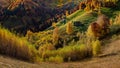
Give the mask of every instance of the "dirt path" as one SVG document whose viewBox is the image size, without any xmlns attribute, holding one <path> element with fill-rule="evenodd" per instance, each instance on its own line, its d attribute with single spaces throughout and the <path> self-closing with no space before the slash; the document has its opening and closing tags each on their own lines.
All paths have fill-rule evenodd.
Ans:
<svg viewBox="0 0 120 68">
<path fill-rule="evenodd" d="M 116 40 L 118 41 L 115 41 L 105 46 L 104 47 L 104 48 L 100 57 L 96 58 L 89 59 L 78 62 L 60 63 L 61 64 L 51 63 L 46 63 L 34 64 L 18 60 L 3 56 L 0 56 L 0 68 L 120 68 L 120 40 Z"/>
</svg>

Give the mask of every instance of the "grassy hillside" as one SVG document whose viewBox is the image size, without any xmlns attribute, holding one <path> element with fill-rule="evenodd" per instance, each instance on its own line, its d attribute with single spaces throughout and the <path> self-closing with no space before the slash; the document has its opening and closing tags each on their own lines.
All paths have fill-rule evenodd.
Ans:
<svg viewBox="0 0 120 68">
<path fill-rule="evenodd" d="M 70 14 L 69 15 L 66 11 L 65 14 L 65 19 L 61 19 L 57 22 L 56 22 L 49 28 L 43 31 L 37 32 L 33 32 L 30 30 L 29 30 L 24 38 L 21 38 L 13 34 L 7 30 L 3 28 L 0 28 L 0 36 L 2 39 L 0 42 L 1 48 L 0 46 L 0 51 L 2 54 L 9 55 L 11 56 L 20 58 L 24 60 L 24 58 L 27 60 L 31 60 L 41 62 L 41 61 L 48 62 L 56 62 L 60 63 L 61 62 L 78 61 L 85 58 L 92 57 L 98 57 L 101 52 L 101 47 L 104 41 L 102 40 L 110 36 L 111 38 L 114 34 L 119 33 L 119 25 L 120 21 L 119 20 L 120 16 L 119 14 L 120 10 L 118 9 L 114 9 L 111 7 L 100 7 L 96 9 L 89 9 L 88 11 L 89 6 L 88 6 L 84 9 L 80 9 L 76 11 L 76 9 L 74 9 L 74 13 Z M 24 18 L 27 20 L 28 20 L 28 18 Z M 32 19 L 29 19 L 29 21 L 31 20 L 32 22 Z M 89 35 L 93 35 L 94 36 L 89 36 Z M 47 26 L 46 24 L 44 27 Z M 6 25 L 8 25 L 7 23 Z M 86 9 L 88 10 L 85 10 Z M 100 17 L 101 16 L 103 17 Z M 89 33 L 91 34 L 88 34 Z M 4 44 L 5 43 L 7 44 Z M 27 55 L 29 56 L 26 56 Z"/>
<path fill-rule="evenodd" d="M 30 30 L 34 32 L 42 31 L 51 26 L 52 22 L 54 22 L 58 20 L 58 18 L 61 18 L 63 14 L 64 14 L 66 10 L 70 10 L 69 11 L 73 10 L 74 7 L 78 5 L 79 1 L 78 3 L 77 0 L 73 1 L 74 2 L 70 1 L 70 2 L 66 0 L 61 0 L 61 3 L 60 0 L 50 0 L 52 1 L 47 0 L 43 1 L 45 0 L 5 0 L 7 1 L 1 0 L 0 3 L 0 24 L 6 28 L 7 28 L 12 31 L 14 30 L 15 31 L 24 35 L 25 35 L 27 30 Z"/>
<path fill-rule="evenodd" d="M 69 34 L 66 33 L 66 28 L 67 24 L 68 23 L 64 24 L 60 22 L 57 23 L 58 31 L 59 38 L 57 46 L 55 45 L 53 45 L 53 36 L 54 30 L 48 29 L 48 30 L 37 33 L 34 33 L 30 31 L 27 32 L 26 39 L 24 39 L 24 40 L 16 36 L 3 28 L 0 29 L 1 32 L 0 33 L 3 33 L 0 36 L 2 39 L 0 43 L 1 45 L 0 50 L 1 48 L 1 53 L 4 54 L 19 58 L 23 58 L 29 60 L 33 59 L 39 61 L 59 62 L 68 61 L 74 61 L 82 59 L 86 57 L 90 57 L 96 55 L 99 51 L 100 46 L 100 42 L 101 41 L 95 40 L 90 40 L 90 38 L 87 38 L 84 33 L 80 33 L 82 30 L 82 32 L 86 32 L 87 28 L 91 22 L 95 21 L 98 15 L 97 16 L 97 12 L 92 11 L 86 12 L 82 10 L 79 10 L 74 13 L 68 16 L 67 17 L 67 22 L 77 21 L 81 21 L 81 22 L 86 25 L 82 26 L 74 26 L 73 31 L 74 29 L 74 33 L 69 35 Z M 107 10 L 102 13 L 106 12 L 109 12 L 109 8 L 102 8 L 102 10 Z M 16 53 L 15 53 L 11 50 L 15 50 L 13 49 L 18 48 L 15 52 L 18 52 Z M 111 13 L 112 17 L 110 18 L 114 18 L 114 14 Z M 19 51 L 23 51 L 25 53 L 19 53 Z M 10 48 L 9 46 L 7 50 L 8 43 L 9 45 L 10 43 Z M 118 11 L 114 11 L 114 13 L 120 12 Z M 11 38 L 11 36 L 13 41 L 10 42 Z M 26 41 L 27 39 L 30 43 L 30 44 Z M 35 52 L 33 51 L 35 46 Z M 25 49 L 23 48 L 27 48 L 28 50 Z M 99 47 L 97 47 L 95 46 L 98 46 L 99 44 Z M 22 42 L 25 41 L 27 42 Z M 7 44 L 2 44 L 5 43 Z M 18 55 L 13 55 L 16 54 Z M 25 56 L 28 55 L 30 56 Z M 39 58 L 37 58 L 38 57 L 39 55 Z M 4 34 L 4 38 L 3 36 Z M 31 47 L 32 45 L 32 49 Z M 5 51 L 4 49 L 5 47 Z M 96 47 L 97 49 L 96 51 Z M 28 52 L 29 51 L 31 52 Z M 40 54 L 37 54 L 38 53 Z M 36 57 L 35 56 L 36 54 Z"/>
<path fill-rule="evenodd" d="M 78 50 L 76 48 L 80 49 L 80 51 L 76 51 L 80 53 L 81 51 L 81 47 L 89 44 L 90 45 L 92 45 L 96 47 L 92 47 L 93 49 L 93 51 L 90 49 L 89 48 L 91 48 L 91 47 L 87 46 L 90 47 L 87 49 L 89 50 L 84 52 L 89 52 L 89 55 L 80 56 L 83 58 L 86 56 L 88 57 L 95 54 L 95 56 L 97 52 L 96 51 L 100 52 L 99 51 L 100 45 L 99 41 L 91 40 L 85 36 L 85 33 L 88 27 L 91 23 L 91 22 L 96 21 L 98 16 L 99 16 L 97 11 L 89 11 L 87 12 L 83 10 L 79 10 L 77 11 L 72 14 L 68 16 L 67 15 L 67 20 L 66 24 L 62 23 L 61 21 L 55 24 L 58 29 L 57 35 L 59 36 L 59 41 L 58 41 L 59 43 L 57 44 L 59 48 L 57 50 L 55 45 L 53 45 L 53 36 L 54 30 L 56 30 L 54 26 L 52 26 L 46 30 L 38 33 L 32 33 L 30 37 L 35 39 L 31 39 L 30 43 L 32 41 L 33 43 L 31 44 L 35 44 L 37 49 L 39 49 L 39 50 L 41 57 L 45 59 L 45 60 L 42 61 L 47 61 L 56 62 L 54 61 L 62 62 L 63 60 L 66 61 L 70 61 L 68 60 L 74 61 L 76 56 L 76 59 L 78 55 L 73 52 L 77 52 L 73 50 L 75 49 L 74 48 L 76 49 L 74 50 Z M 110 8 L 102 7 L 101 10 L 103 14 L 109 17 L 109 19 L 113 19 L 114 20 L 116 16 L 117 15 L 119 14 L 119 10 L 115 10 Z M 85 25 L 81 26 L 73 26 L 73 34 L 70 34 L 70 35 L 66 33 L 66 31 L 67 25 L 70 21 L 73 25 L 74 21 L 79 21 L 83 24 Z M 107 35 L 113 36 L 114 34 L 113 35 L 114 31 L 116 34 L 116 30 L 119 30 L 119 25 L 115 28 L 114 29 L 115 25 L 114 25 L 110 27 L 110 34 Z M 70 53 L 74 54 L 74 58 L 73 60 L 73 56 L 69 55 L 69 53 L 72 54 Z M 80 38 L 82 40 L 79 40 L 79 36 Z M 43 50 L 41 53 L 41 49 Z M 56 58 L 56 60 L 52 60 L 54 59 Z M 92 44 L 90 43 L 95 42 Z M 80 48 L 77 47 L 81 46 L 80 47 Z M 95 46 L 99 46 L 97 47 Z M 85 48 L 87 48 L 86 46 Z M 97 50 L 95 49 L 97 48 Z M 50 48 L 50 52 L 49 50 Z M 84 33 L 81 33 L 82 32 Z M 84 48 L 83 50 L 84 51 Z M 92 52 L 94 53 L 91 53 Z M 62 54 L 63 53 L 65 54 Z"/>
</svg>

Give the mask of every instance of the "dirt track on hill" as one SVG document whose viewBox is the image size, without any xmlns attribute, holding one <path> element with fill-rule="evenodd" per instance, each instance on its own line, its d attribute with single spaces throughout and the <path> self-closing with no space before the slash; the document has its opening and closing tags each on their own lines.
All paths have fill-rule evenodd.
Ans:
<svg viewBox="0 0 120 68">
<path fill-rule="evenodd" d="M 96 58 L 89 59 L 80 61 L 81 62 L 77 62 L 61 63 L 60 64 L 54 63 L 43 63 L 35 64 L 22 61 L 18 60 L 3 56 L 0 56 L 0 68 L 120 68 L 120 40 L 116 40 L 118 41 L 114 41 L 105 46 L 104 47 L 104 48 L 100 57 Z"/>
</svg>

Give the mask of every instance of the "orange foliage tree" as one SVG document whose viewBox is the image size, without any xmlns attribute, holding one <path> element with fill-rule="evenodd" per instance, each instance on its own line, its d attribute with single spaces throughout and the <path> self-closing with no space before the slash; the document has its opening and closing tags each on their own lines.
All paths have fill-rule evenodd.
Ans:
<svg viewBox="0 0 120 68">
<path fill-rule="evenodd" d="M 88 26 L 87 35 L 89 37 L 94 37 L 95 38 L 100 37 L 100 32 L 101 30 L 100 25 L 95 22 L 91 23 L 93 24 L 90 24 L 89 28 Z"/>
<path fill-rule="evenodd" d="M 56 27 L 53 32 L 53 45 L 57 45 L 59 42 L 59 31 L 58 27 Z"/>
<path fill-rule="evenodd" d="M 87 32 L 87 36 L 96 37 L 94 38 L 98 37 L 99 38 L 104 36 L 109 33 L 109 30 L 110 22 L 108 18 L 109 17 L 107 17 L 104 15 L 100 15 L 97 20 L 98 21 L 94 22 L 91 24 L 90 25 L 88 28 Z"/>
<path fill-rule="evenodd" d="M 103 31 L 101 32 L 104 34 L 109 33 L 109 31 L 110 21 L 108 17 L 102 14 L 102 15 L 99 16 L 97 20 L 98 25 L 99 24 Z"/>
</svg>

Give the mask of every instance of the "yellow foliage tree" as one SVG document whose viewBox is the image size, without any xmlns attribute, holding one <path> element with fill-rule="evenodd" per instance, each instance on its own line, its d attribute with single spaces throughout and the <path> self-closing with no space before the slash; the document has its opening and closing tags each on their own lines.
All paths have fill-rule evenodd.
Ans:
<svg viewBox="0 0 120 68">
<path fill-rule="evenodd" d="M 120 25 L 120 14 L 118 15 L 117 15 L 114 21 L 115 26 L 116 25 Z"/>
<path fill-rule="evenodd" d="M 87 11 L 90 11 L 91 10 L 90 5 L 91 4 L 87 4 L 85 9 L 83 10 Z"/>
<path fill-rule="evenodd" d="M 73 32 L 73 26 L 71 22 L 69 22 L 68 24 L 67 22 L 66 31 L 67 34 L 72 34 Z"/>
<path fill-rule="evenodd" d="M 68 2 L 72 2 L 72 0 L 68 0 Z"/>
<path fill-rule="evenodd" d="M 101 10 L 101 6 L 99 2 L 98 11 L 98 15 L 101 15 L 102 14 Z"/>
<path fill-rule="evenodd" d="M 98 40 L 94 41 L 92 43 L 92 50 L 93 56 L 98 56 L 98 55 L 101 51 L 101 42 Z"/>
<path fill-rule="evenodd" d="M 28 29 L 26 36 L 29 41 L 30 41 L 31 37 L 31 35 L 34 33 L 32 32 L 29 30 Z"/>
<path fill-rule="evenodd" d="M 53 45 L 57 45 L 59 42 L 59 31 L 58 27 L 56 27 L 53 32 Z"/>
<path fill-rule="evenodd" d="M 86 33 L 88 37 L 91 37 L 89 36 L 94 37 L 94 32 L 93 34 L 91 26 L 89 26 Z"/>
<path fill-rule="evenodd" d="M 56 28 L 54 27 L 56 27 L 56 23 L 54 21 L 52 24 L 52 27 Z"/>
<path fill-rule="evenodd" d="M 59 0 L 59 6 L 62 6 L 63 4 L 63 0 Z"/>
<path fill-rule="evenodd" d="M 96 23 L 92 23 L 88 28 L 87 32 L 86 33 L 88 37 L 90 37 L 97 38 L 101 36 L 100 31 L 101 33 L 101 29 L 100 26 Z"/>
<path fill-rule="evenodd" d="M 66 17 L 67 15 L 68 17 L 69 13 L 66 9 Z"/>
<path fill-rule="evenodd" d="M 110 25 L 113 25 L 113 19 L 110 19 Z"/>
</svg>

